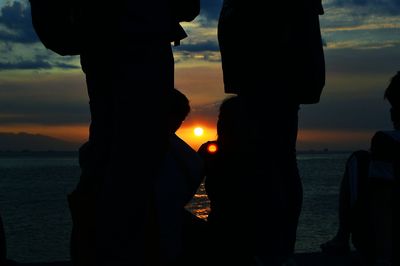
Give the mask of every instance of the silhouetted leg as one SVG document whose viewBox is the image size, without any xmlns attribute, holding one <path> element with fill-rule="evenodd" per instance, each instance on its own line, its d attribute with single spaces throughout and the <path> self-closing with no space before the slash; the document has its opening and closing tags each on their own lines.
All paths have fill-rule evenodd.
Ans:
<svg viewBox="0 0 400 266">
<path fill-rule="evenodd" d="M 89 100 L 91 119 L 89 130 L 89 141 L 80 147 L 79 156 L 79 161 L 81 168 L 81 177 L 78 189 L 88 190 L 92 190 L 94 186 L 101 184 L 103 180 L 110 158 L 110 154 L 112 139 L 114 119 L 113 97 L 114 93 L 114 83 L 112 73 L 113 63 L 109 55 L 103 54 L 100 51 L 94 50 L 83 54 L 81 57 L 82 68 L 86 75 L 86 78 Z"/>
<path fill-rule="evenodd" d="M 246 96 L 245 102 L 246 116 L 244 126 L 250 129 L 244 135 L 248 139 L 243 145 L 249 149 L 246 162 L 249 175 L 245 182 L 250 185 L 245 195 L 250 195 L 249 210 L 249 216 L 253 224 L 253 240 L 255 253 L 268 265 L 279 264 L 288 254 L 293 252 L 296 235 L 297 225 L 302 203 L 302 187 L 297 168 L 296 151 L 298 104 L 282 103 L 281 105 L 270 100 L 261 93 Z M 267 86 L 265 90 L 271 89 Z"/>
<path fill-rule="evenodd" d="M 170 42 L 156 43 L 147 42 L 142 44 L 135 43 L 123 44 L 115 49 L 109 59 L 110 65 L 105 66 L 110 70 L 112 83 L 110 88 L 112 96 L 109 101 L 109 110 L 113 114 L 111 127 L 111 148 L 98 208 L 97 232 L 99 253 L 98 252 L 99 265 L 152 265 L 157 263 L 158 249 L 156 230 L 153 184 L 165 152 L 168 137 L 166 127 L 164 95 L 169 87 L 173 87 L 173 60 Z"/>
<path fill-rule="evenodd" d="M 343 224 L 340 226 L 344 227 L 343 234 L 348 233 L 344 230 L 349 230 L 350 232 L 352 242 L 355 248 L 362 254 L 369 258 L 373 258 L 375 255 L 375 240 L 370 232 L 371 228 L 370 219 L 371 207 L 370 180 L 369 176 L 370 154 L 368 151 L 360 150 L 353 153 L 348 160 L 346 166 L 346 173 L 349 182 L 348 189 L 349 200 L 348 201 L 347 212 L 341 218 L 348 224 Z M 346 238 L 344 241 L 348 241 Z"/>
<path fill-rule="evenodd" d="M 351 206 L 350 191 L 350 182 L 349 177 L 347 171 L 346 171 L 342 179 L 340 187 L 339 196 L 339 207 L 338 211 L 339 223 L 339 227 L 336 235 L 336 239 L 345 243 L 349 243 L 351 231 L 351 225 L 350 221 L 351 217 L 351 209 L 350 204 Z"/>
<path fill-rule="evenodd" d="M 103 181 L 109 160 L 109 156 L 111 143 L 113 119 L 113 111 L 110 104 L 112 97 L 112 82 L 109 68 L 104 66 L 112 65 L 106 56 L 101 56 L 102 52 L 94 49 L 81 55 L 81 61 L 82 69 L 85 73 L 89 100 L 91 119 L 89 131 L 89 140 L 80 147 L 79 152 L 79 163 L 81 170 L 80 180 L 76 188 L 69 196 L 70 211 L 73 216 L 73 226 L 71 234 L 70 244 L 71 260 L 74 266 L 86 266 L 95 265 L 95 249 L 96 243 L 95 232 L 96 230 L 94 212 L 95 213 L 95 204 L 98 190 Z"/>
<path fill-rule="evenodd" d="M 286 227 L 283 231 L 285 241 L 283 244 L 283 254 L 284 258 L 289 258 L 294 255 L 298 223 L 302 207 L 303 195 L 302 182 L 299 173 L 297 163 L 296 146 L 298 130 L 298 113 L 299 107 L 295 104 L 286 107 L 287 111 L 282 113 L 287 117 L 283 117 L 282 123 L 284 122 L 281 127 L 288 133 L 282 141 L 282 148 L 285 153 L 282 158 L 280 168 L 285 170 L 282 174 L 282 179 L 285 181 L 283 185 L 285 208 L 286 212 L 282 221 Z M 284 148 L 286 144 L 286 153 Z"/>
<path fill-rule="evenodd" d="M 368 175 L 369 155 L 368 151 L 356 151 L 351 154 L 348 159 L 345 166 L 345 170 L 341 181 L 339 193 L 339 202 L 338 211 L 339 225 L 337 233 L 333 239 L 321 245 L 322 250 L 329 253 L 340 254 L 345 254 L 349 252 L 350 248 L 349 243 L 351 235 L 354 241 L 354 230 L 357 226 L 363 228 L 362 224 L 364 217 L 359 217 L 363 211 L 360 207 L 364 208 L 359 204 L 360 198 L 365 192 L 365 188 L 366 180 Z M 362 229 L 361 231 L 361 236 L 365 233 Z"/>
</svg>

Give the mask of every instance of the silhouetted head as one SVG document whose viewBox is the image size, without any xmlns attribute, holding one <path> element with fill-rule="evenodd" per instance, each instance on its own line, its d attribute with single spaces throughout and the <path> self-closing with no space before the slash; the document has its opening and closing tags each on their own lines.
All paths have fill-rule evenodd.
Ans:
<svg viewBox="0 0 400 266">
<path fill-rule="evenodd" d="M 178 130 L 182 123 L 186 118 L 190 111 L 190 106 L 188 98 L 176 88 L 168 89 L 167 97 L 168 119 L 168 130 L 170 130 L 170 133 L 174 133 Z"/>
<path fill-rule="evenodd" d="M 240 97 L 236 96 L 232 96 L 224 100 L 221 105 L 219 111 L 219 115 L 217 125 L 218 142 L 223 145 L 227 146 L 232 143 L 234 144 L 239 134 L 240 127 L 238 122 L 240 118 Z"/>
<path fill-rule="evenodd" d="M 385 99 L 387 99 L 391 105 L 391 118 L 395 128 L 396 129 L 400 130 L 400 71 L 398 71 L 395 76 L 392 77 L 388 87 L 387 88 L 385 92 Z"/>
</svg>

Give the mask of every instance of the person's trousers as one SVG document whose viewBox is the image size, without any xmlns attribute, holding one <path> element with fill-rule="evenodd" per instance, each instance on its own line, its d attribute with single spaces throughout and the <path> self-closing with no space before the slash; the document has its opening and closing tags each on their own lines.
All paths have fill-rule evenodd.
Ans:
<svg viewBox="0 0 400 266">
<path fill-rule="evenodd" d="M 275 101 L 262 95 L 244 96 L 243 107 L 244 114 L 243 127 L 249 129 L 244 134 L 243 150 L 247 150 L 245 165 L 248 170 L 248 176 L 243 187 L 248 189 L 244 194 L 248 201 L 248 212 L 250 233 L 255 253 L 262 261 L 278 264 L 284 259 L 293 255 L 295 247 L 297 228 L 302 206 L 303 193 L 302 184 L 297 165 L 296 147 L 298 128 L 298 117 L 299 105 L 294 103 Z"/>
<path fill-rule="evenodd" d="M 96 265 L 156 265 L 158 251 L 153 191 L 153 184 L 166 150 L 167 140 L 165 102 L 167 89 L 174 86 L 174 62 L 170 42 L 148 42 L 144 43 L 122 43 L 103 51 L 99 49 L 81 54 L 82 69 L 86 75 L 90 104 L 91 120 L 88 145 L 89 152 L 84 153 L 84 158 L 80 158 L 83 163 L 81 185 L 83 189 L 97 186 L 95 227 L 96 233 Z"/>
</svg>

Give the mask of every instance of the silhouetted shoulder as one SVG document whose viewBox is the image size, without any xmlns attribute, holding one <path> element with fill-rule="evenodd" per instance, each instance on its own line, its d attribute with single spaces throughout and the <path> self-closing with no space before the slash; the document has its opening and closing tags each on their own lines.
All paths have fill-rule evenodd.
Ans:
<svg viewBox="0 0 400 266">
<path fill-rule="evenodd" d="M 400 131 L 378 131 L 373 137 L 371 143 L 371 164 L 369 170 L 369 175 L 372 180 L 382 182 L 392 182 L 396 180 L 399 180 L 400 176 Z"/>
<path fill-rule="evenodd" d="M 377 131 L 373 137 L 371 143 L 371 147 L 372 159 L 379 160 L 387 161 L 391 161 L 395 158 L 400 157 L 400 131 Z"/>
</svg>

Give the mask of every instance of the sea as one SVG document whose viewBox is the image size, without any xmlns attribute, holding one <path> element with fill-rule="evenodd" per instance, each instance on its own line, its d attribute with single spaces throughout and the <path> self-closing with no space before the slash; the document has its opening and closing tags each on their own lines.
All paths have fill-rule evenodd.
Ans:
<svg viewBox="0 0 400 266">
<path fill-rule="evenodd" d="M 0 213 L 2 217 L 5 229 L 8 254 L 8 258 L 22 263 L 31 262 L 48 262 L 69 260 L 69 240 L 72 224 L 67 202 L 67 196 L 75 187 L 78 181 L 80 172 L 77 154 L 72 152 L 61 153 L 57 152 L 23 152 L 19 153 L 0 153 Z M 298 154 L 298 163 L 303 183 L 304 194 L 302 211 L 299 224 L 296 248 L 296 252 L 315 252 L 320 250 L 320 244 L 332 238 L 335 234 L 338 224 L 338 199 L 339 187 L 345 164 L 350 152 L 317 152 L 302 152 Z M 187 208 L 200 217 L 206 219 L 209 210 L 208 199 L 203 186 L 200 189 Z"/>
</svg>

